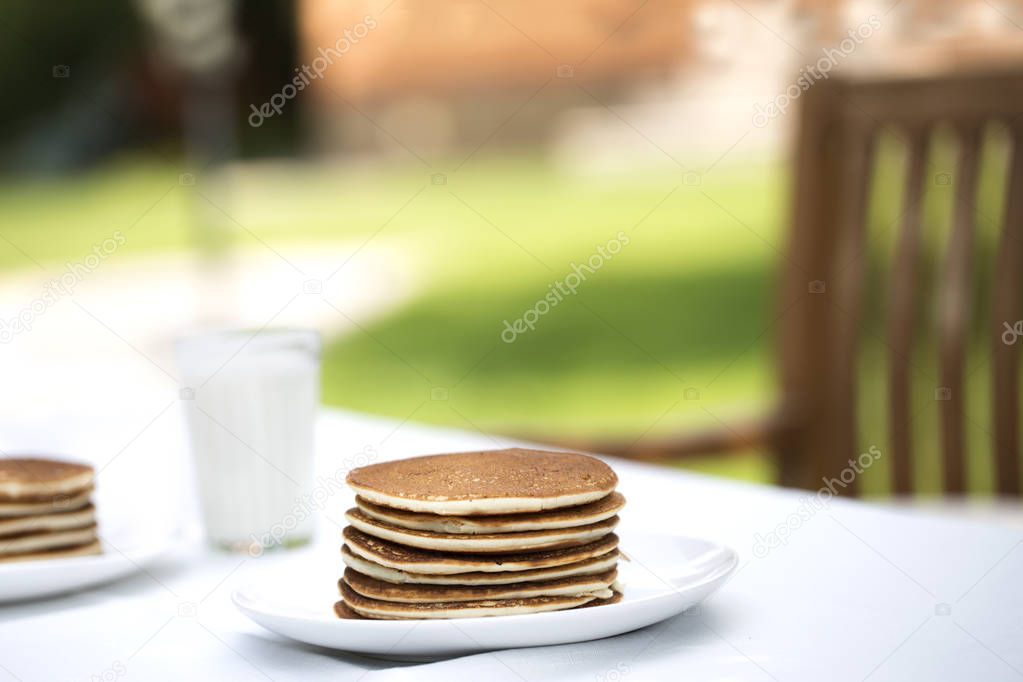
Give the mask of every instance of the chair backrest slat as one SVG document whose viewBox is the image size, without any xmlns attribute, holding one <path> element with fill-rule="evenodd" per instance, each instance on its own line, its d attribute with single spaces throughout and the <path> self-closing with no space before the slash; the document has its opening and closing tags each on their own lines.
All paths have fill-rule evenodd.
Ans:
<svg viewBox="0 0 1023 682">
<path fill-rule="evenodd" d="M 909 150 L 906 165 L 901 224 L 892 271 L 892 292 L 889 316 L 889 387 L 893 491 L 897 494 L 908 494 L 913 490 L 910 378 L 918 296 L 917 287 L 924 176 L 928 150 L 929 131 L 927 127 L 919 126 L 908 131 Z"/>
<path fill-rule="evenodd" d="M 966 388 L 964 380 L 970 313 L 971 275 L 974 234 L 974 204 L 976 193 L 980 139 L 980 128 L 972 123 L 965 123 L 958 128 L 959 151 L 956 171 L 953 178 L 954 198 L 952 227 L 943 274 L 939 285 L 937 329 L 940 358 L 940 385 L 934 394 L 940 405 L 942 459 L 945 491 L 957 495 L 966 491 L 965 464 L 965 430 Z"/>
<path fill-rule="evenodd" d="M 825 80 L 809 91 L 801 100 L 798 140 L 796 147 L 792 229 L 789 235 L 780 304 L 783 311 L 781 334 L 781 379 L 785 393 L 783 411 L 791 415 L 793 427 L 779 433 L 779 480 L 784 485 L 810 488 L 820 485 L 822 475 L 831 470 L 809 454 L 827 451 L 832 442 L 825 423 L 829 415 L 826 409 L 830 382 L 828 377 L 832 308 L 826 294 L 832 274 L 833 231 L 821 229 L 821 224 L 835 225 L 839 183 L 833 181 L 842 165 L 842 151 L 836 139 L 838 102 L 837 86 Z"/>
<path fill-rule="evenodd" d="M 866 218 L 876 138 L 868 127 L 852 124 L 841 131 L 841 155 L 844 160 L 839 178 L 841 190 L 837 197 L 837 240 L 834 269 L 835 288 L 834 305 L 838 310 L 832 343 L 833 393 L 830 400 L 832 427 L 836 436 L 833 446 L 823 456 L 831 459 L 828 470 L 842 472 L 857 455 L 858 415 L 857 405 L 859 332 L 865 279 L 864 275 L 867 262 Z M 858 491 L 858 480 L 854 478 L 843 487 L 844 494 L 855 495 Z"/>
<path fill-rule="evenodd" d="M 1019 379 L 1019 356 L 1023 341 L 1015 332 L 1019 330 L 1017 323 L 1023 319 L 1023 217 L 1023 124 L 1017 119 L 1011 127 L 1012 145 L 1006 193 L 1006 208 L 994 279 L 991 322 L 992 366 L 992 400 L 994 428 L 992 444 L 995 454 L 996 488 L 1000 494 L 1020 496 Z"/>
</svg>

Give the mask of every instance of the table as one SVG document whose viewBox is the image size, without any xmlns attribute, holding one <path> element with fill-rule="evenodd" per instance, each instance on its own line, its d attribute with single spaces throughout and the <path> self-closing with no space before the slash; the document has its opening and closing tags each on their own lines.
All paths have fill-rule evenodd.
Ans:
<svg viewBox="0 0 1023 682">
<path fill-rule="evenodd" d="M 950 519 L 835 499 L 820 508 L 806 503 L 808 493 L 740 483 L 632 462 L 611 460 L 629 500 L 619 533 L 627 552 L 629 531 L 661 531 L 705 536 L 734 546 L 743 560 L 731 582 L 698 609 L 644 630 L 596 642 L 482 654 L 426 664 L 396 663 L 291 643 L 248 622 L 230 603 L 231 591 L 264 571 L 316 561 L 339 564 L 337 528 L 326 518 L 317 543 L 308 549 L 254 559 L 210 552 L 197 542 L 185 542 L 170 558 L 129 579 L 91 590 L 39 602 L 0 606 L 0 680 L 262 680 L 314 682 L 318 680 L 582 680 L 602 682 L 653 680 L 1019 680 L 1023 675 L 1023 534 L 1007 527 Z M 188 482 L 182 422 L 177 410 L 166 410 L 124 446 L 125 437 L 146 422 L 146 415 L 74 424 L 76 449 L 105 468 L 99 477 L 100 503 L 133 505 L 135 514 L 163 504 L 186 529 L 194 527 L 195 511 Z M 319 420 L 318 469 L 326 477 L 368 446 L 380 460 L 408 455 L 511 445 L 511 441 L 478 432 L 447 430 L 330 410 Z M 325 514 L 336 521 L 351 502 L 347 490 L 331 497 Z M 139 490 L 127 491 L 141 477 L 148 483 Z"/>
</svg>

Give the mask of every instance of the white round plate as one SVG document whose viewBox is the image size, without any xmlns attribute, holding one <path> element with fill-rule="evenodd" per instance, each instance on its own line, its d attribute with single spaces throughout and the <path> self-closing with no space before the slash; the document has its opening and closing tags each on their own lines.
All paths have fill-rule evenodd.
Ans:
<svg viewBox="0 0 1023 682">
<path fill-rule="evenodd" d="M 394 658 L 431 658 L 500 649 L 561 644 L 613 636 L 648 626 L 685 611 L 716 591 L 734 571 L 739 559 L 733 549 L 708 541 L 669 535 L 623 535 L 620 549 L 632 560 L 619 562 L 619 579 L 624 585 L 623 600 L 617 604 L 538 614 L 444 620 L 388 621 L 338 619 L 331 608 L 338 599 L 336 575 L 332 580 L 297 576 L 292 572 L 234 592 L 233 601 L 246 616 L 274 633 L 302 642 L 335 649 Z"/>
<path fill-rule="evenodd" d="M 118 579 L 142 570 L 147 565 L 168 552 L 174 544 L 169 537 L 163 543 L 143 545 L 118 540 L 116 546 L 103 542 L 103 554 L 93 556 L 5 563 L 0 564 L 0 603 L 42 598 L 91 587 Z"/>
</svg>

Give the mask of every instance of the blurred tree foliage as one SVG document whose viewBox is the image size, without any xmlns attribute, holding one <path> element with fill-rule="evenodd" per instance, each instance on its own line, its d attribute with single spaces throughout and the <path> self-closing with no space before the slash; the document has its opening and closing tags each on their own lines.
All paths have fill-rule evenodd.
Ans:
<svg viewBox="0 0 1023 682">
<path fill-rule="evenodd" d="M 93 3 L 41 3 L 28 0 L 7 0 L 0 4 L 0 90 L 5 98 L 0 113 L 0 167 L 7 172 L 53 173 L 89 166 L 123 150 L 142 148 L 161 151 L 165 156 L 175 154 L 180 143 L 180 83 L 174 73 L 162 66 L 150 46 L 151 38 L 134 0 L 109 0 Z M 243 150 L 248 153 L 279 153 L 295 149 L 298 116 L 290 109 L 254 135 L 244 121 L 249 102 L 260 102 L 291 78 L 295 60 L 295 9 L 293 0 L 275 0 L 271 2 L 239 2 L 236 17 L 245 44 L 237 91 L 239 131 Z"/>
<path fill-rule="evenodd" d="M 0 88 L 5 96 L 0 121 L 0 139 L 6 147 L 13 140 L 27 133 L 40 118 L 60 106 L 72 90 L 71 85 L 120 68 L 126 55 L 138 55 L 142 37 L 140 23 L 132 0 L 108 0 L 98 3 L 41 3 L 28 0 L 7 0 L 0 4 Z M 61 66 L 68 67 L 68 77 L 61 77 Z"/>
</svg>

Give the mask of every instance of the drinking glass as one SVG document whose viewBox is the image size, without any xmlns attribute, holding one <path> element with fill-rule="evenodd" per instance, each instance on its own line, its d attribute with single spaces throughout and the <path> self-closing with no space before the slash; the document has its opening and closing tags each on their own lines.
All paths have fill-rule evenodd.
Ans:
<svg viewBox="0 0 1023 682">
<path fill-rule="evenodd" d="M 312 488 L 314 472 L 314 427 L 319 398 L 321 338 L 316 331 L 302 329 L 267 329 L 256 332 L 240 330 L 203 333 L 177 341 L 176 355 L 183 385 L 180 393 L 186 408 L 190 441 L 197 474 L 200 503 L 207 539 L 217 547 L 259 555 L 267 548 L 303 545 L 311 539 L 314 526 L 313 513 L 303 502 Z"/>
</svg>

